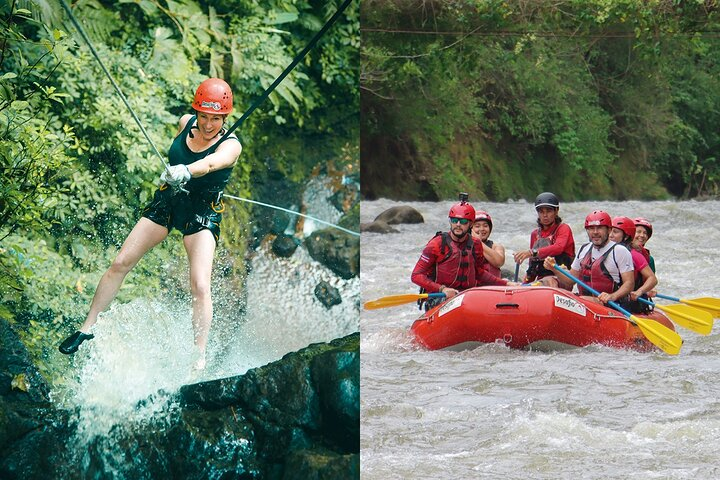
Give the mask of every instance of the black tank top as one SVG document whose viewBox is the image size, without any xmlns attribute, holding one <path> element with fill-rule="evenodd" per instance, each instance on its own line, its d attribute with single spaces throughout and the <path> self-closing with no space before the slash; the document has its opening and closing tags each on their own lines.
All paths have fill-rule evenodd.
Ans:
<svg viewBox="0 0 720 480">
<path fill-rule="evenodd" d="M 195 124 L 196 117 L 194 114 L 188 121 L 182 132 L 176 136 L 171 145 L 168 154 L 169 161 L 170 165 L 176 165 L 183 164 L 188 165 L 205 157 L 210 154 L 214 153 L 220 144 L 219 142 L 200 152 L 195 152 L 191 151 L 187 144 L 187 137 L 193 125 Z M 233 166 L 215 171 L 201 177 L 191 178 L 185 186 L 186 189 L 192 193 L 218 192 L 223 190 L 229 179 Z M 238 141 L 235 137 L 229 137 L 225 140 L 233 140 Z"/>
</svg>

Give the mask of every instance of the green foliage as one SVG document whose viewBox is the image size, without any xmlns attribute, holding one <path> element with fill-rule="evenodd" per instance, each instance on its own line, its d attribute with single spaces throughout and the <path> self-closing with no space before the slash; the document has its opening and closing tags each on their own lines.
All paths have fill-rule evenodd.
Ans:
<svg viewBox="0 0 720 480">
<path fill-rule="evenodd" d="M 390 168 L 405 170 L 403 192 L 414 189 L 414 198 L 453 198 L 462 184 L 479 198 L 498 200 L 520 197 L 533 198 L 538 191 L 552 189 L 565 198 L 659 198 L 671 193 L 678 196 L 717 195 L 719 172 L 715 154 L 720 123 L 717 115 L 718 39 L 700 32 L 717 30 L 718 18 L 701 2 L 609 0 L 542 2 L 458 0 L 416 4 L 407 2 L 366 0 L 362 4 L 363 37 L 361 63 L 363 152 L 363 193 L 367 196 L 395 196 L 397 178 L 387 173 Z M 644 176 L 642 181 L 626 182 L 626 169 Z"/>
<path fill-rule="evenodd" d="M 97 282 L 154 192 L 163 163 L 80 37 L 57 4 L 40 0 L 0 4 L 0 211 L 0 317 L 13 321 L 44 373 L 51 377 L 57 343 L 84 317 Z M 233 87 L 236 109 L 227 121 L 232 124 L 294 57 L 337 7 L 331 2 L 235 0 L 210 4 L 189 0 L 80 0 L 71 7 L 162 158 L 176 133 L 180 116 L 189 112 L 195 87 L 208 76 L 223 76 Z M 236 131 L 245 147 L 227 188 L 230 194 L 253 199 L 254 178 L 265 171 L 265 159 L 272 157 L 286 175 L 301 186 L 317 168 L 331 159 L 344 156 L 346 144 L 358 144 L 358 106 L 357 51 L 360 39 L 357 6 L 349 11 L 267 101 Z M 177 284 L 178 259 L 186 256 L 176 231 L 134 268 L 117 297 L 119 301 L 187 288 Z M 223 282 L 241 290 L 251 211 L 248 204 L 227 199 L 220 249 Z"/>
</svg>

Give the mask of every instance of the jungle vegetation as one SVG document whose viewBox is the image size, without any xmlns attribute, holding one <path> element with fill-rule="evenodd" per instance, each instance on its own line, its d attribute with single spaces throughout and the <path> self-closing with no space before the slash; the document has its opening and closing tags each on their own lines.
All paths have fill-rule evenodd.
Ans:
<svg viewBox="0 0 720 480">
<path fill-rule="evenodd" d="M 635 0 L 558 0 L 551 2 L 519 0 L 363 0 L 361 7 L 361 159 L 363 199 L 385 198 L 431 200 L 455 198 L 458 191 L 470 191 L 471 198 L 501 201 L 520 198 L 533 199 L 540 191 L 553 190 L 564 200 L 603 199 L 643 199 L 716 197 L 720 192 L 720 23 L 717 1 Z"/>
<path fill-rule="evenodd" d="M 47 375 L 59 340 L 74 330 L 85 315 L 95 286 L 158 184 L 162 164 L 56 0 L 10 0 L 0 5 L 0 316 L 12 322 Z M 233 88 L 236 106 L 227 123 L 232 124 L 292 60 L 337 9 L 341 1 L 289 0 L 199 0 L 79 0 L 72 4 L 73 11 L 162 155 L 166 154 L 182 114 L 189 113 L 194 90 L 209 75 L 225 78 Z M 302 184 L 320 169 L 342 169 L 345 164 L 357 167 L 359 156 L 359 7 L 356 1 L 261 107 L 236 131 L 245 147 L 228 186 L 228 194 L 289 206 L 282 198 L 258 198 L 254 189 L 257 180 L 271 170 L 289 184 Z M 187 267 L 179 235 L 165 242 L 144 258 L 119 293 L 118 300 L 162 295 L 187 285 L 174 285 L 175 271 Z M 230 282 L 241 282 L 252 208 L 246 203 L 226 201 L 220 269 Z"/>
</svg>

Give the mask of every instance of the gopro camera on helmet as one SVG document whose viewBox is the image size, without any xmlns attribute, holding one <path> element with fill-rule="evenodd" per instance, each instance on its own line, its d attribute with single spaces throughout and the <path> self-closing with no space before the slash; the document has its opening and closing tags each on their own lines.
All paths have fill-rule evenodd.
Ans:
<svg viewBox="0 0 720 480">
<path fill-rule="evenodd" d="M 459 199 L 461 204 L 467 203 L 469 197 L 468 193 L 461 192 L 460 194 L 459 192 Z"/>
</svg>

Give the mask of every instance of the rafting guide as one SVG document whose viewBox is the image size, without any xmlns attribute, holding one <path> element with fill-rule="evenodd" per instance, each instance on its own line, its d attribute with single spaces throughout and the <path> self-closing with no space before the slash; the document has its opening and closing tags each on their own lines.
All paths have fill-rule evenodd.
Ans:
<svg viewBox="0 0 720 480">
<path fill-rule="evenodd" d="M 466 289 L 484 285 L 499 285 L 504 286 L 516 284 L 489 273 L 485 268 L 487 261 L 483 254 L 483 242 L 470 234 L 477 213 L 468 200 L 468 194 L 460 193 L 460 202 L 452 206 L 448 214 L 450 232 L 437 232 L 424 248 L 411 276 L 411 281 L 421 287 L 421 293 L 441 293 L 449 299 Z M 425 300 L 425 309 L 430 308 L 443 300 L 442 296 Z"/>
<path fill-rule="evenodd" d="M 222 200 L 223 190 L 243 148 L 235 135 L 225 137 L 224 122 L 233 109 L 233 96 L 230 86 L 220 78 L 209 78 L 201 83 L 196 90 L 192 106 L 195 113 L 184 115 L 180 120 L 177 133 L 168 152 L 169 165 L 160 176 L 161 183 L 149 205 L 144 208 L 142 216 L 124 242 L 117 256 L 99 282 L 85 321 L 80 329 L 62 342 L 58 349 L 65 354 L 74 354 L 83 342 L 95 337 L 90 332 L 100 313 L 105 310 L 115 297 L 126 276 L 146 253 L 167 238 L 172 228 L 181 231 L 189 263 L 192 300 L 192 320 L 197 357 L 194 368 L 200 370 L 205 368 L 205 353 L 213 312 L 210 288 L 214 253 L 220 236 L 220 225 L 224 208 Z"/>
</svg>

